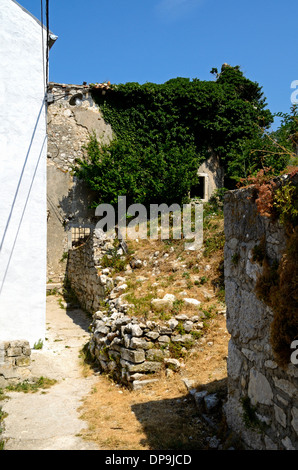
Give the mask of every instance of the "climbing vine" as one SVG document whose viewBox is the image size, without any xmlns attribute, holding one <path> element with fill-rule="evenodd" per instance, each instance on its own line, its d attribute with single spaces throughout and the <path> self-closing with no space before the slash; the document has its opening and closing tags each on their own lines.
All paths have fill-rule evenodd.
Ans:
<svg viewBox="0 0 298 470">
<path fill-rule="evenodd" d="M 114 132 L 114 139 L 108 147 L 101 147 L 96 144 L 95 137 L 91 136 L 87 149 L 88 159 L 78 162 L 77 174 L 87 182 L 97 195 L 96 203 L 103 202 L 114 203 L 120 194 L 124 194 L 135 203 L 180 203 L 186 201 L 191 187 L 195 184 L 198 166 L 213 153 L 218 156 L 226 174 L 227 179 L 234 180 L 246 175 L 248 170 L 264 163 L 247 151 L 274 119 L 266 106 L 261 87 L 243 76 L 239 68 L 224 65 L 220 73 L 216 73 L 215 80 L 203 81 L 198 79 L 178 78 L 172 79 L 162 84 L 146 83 L 142 85 L 135 83 L 129 83 L 110 86 L 104 96 L 99 88 L 93 87 L 93 96 L 102 111 L 105 121 L 110 124 Z"/>
</svg>

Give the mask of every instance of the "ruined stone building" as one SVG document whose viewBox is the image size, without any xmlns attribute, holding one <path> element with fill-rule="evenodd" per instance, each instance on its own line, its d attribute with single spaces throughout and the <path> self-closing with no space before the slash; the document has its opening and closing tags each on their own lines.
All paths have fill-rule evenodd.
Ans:
<svg viewBox="0 0 298 470">
<path fill-rule="evenodd" d="M 109 143 L 113 137 L 113 130 L 104 120 L 100 110 L 93 100 L 90 87 L 86 85 L 75 85 L 50 83 L 50 100 L 48 110 L 48 137 L 47 180 L 48 190 L 47 194 L 48 212 L 48 279 L 52 282 L 58 282 L 63 279 L 65 272 L 65 265 L 62 258 L 69 248 L 80 239 L 85 238 L 95 223 L 94 210 L 89 208 L 93 195 L 87 189 L 83 182 L 77 181 L 73 173 L 74 161 L 83 157 L 83 146 L 88 140 L 91 133 L 95 131 L 98 141 L 103 144 Z M 223 179 L 224 175 L 217 156 L 211 155 L 198 169 L 198 184 L 193 188 L 190 196 L 199 198 L 203 201 L 208 201 L 214 190 L 223 186 Z M 101 83 L 98 87 L 105 93 L 109 85 Z"/>
</svg>

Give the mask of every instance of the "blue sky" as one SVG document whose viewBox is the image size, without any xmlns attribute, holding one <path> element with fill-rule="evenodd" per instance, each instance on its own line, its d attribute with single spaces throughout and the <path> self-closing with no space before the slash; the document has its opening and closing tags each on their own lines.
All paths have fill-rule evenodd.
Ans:
<svg viewBox="0 0 298 470">
<path fill-rule="evenodd" d="M 297 0 L 140 0 L 49 0 L 50 14 L 50 30 L 59 37 L 50 54 L 50 81 L 77 84 L 109 81 L 113 83 L 142 82 L 162 83 L 171 78 L 179 77 L 198 78 L 202 80 L 213 80 L 210 70 L 214 67 L 220 69 L 222 64 L 239 65 L 245 76 L 261 85 L 271 112 L 289 112 L 291 105 L 291 83 L 298 78 L 298 36 L 297 32 L 298 4 Z M 40 0 L 19 0 L 19 3 L 40 19 Z"/>
</svg>

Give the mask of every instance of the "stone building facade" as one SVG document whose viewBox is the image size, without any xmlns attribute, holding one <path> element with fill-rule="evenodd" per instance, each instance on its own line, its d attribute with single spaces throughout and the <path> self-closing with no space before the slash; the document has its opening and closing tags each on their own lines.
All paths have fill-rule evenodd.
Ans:
<svg viewBox="0 0 298 470">
<path fill-rule="evenodd" d="M 94 225 L 94 210 L 89 209 L 92 201 L 92 193 L 88 190 L 83 182 L 77 180 L 73 174 L 73 168 L 76 160 L 83 157 L 83 146 L 87 143 L 90 134 L 94 132 L 101 143 L 108 143 L 112 138 L 112 128 L 104 122 L 99 109 L 95 104 L 90 93 L 90 88 L 86 85 L 69 85 L 50 83 L 49 88 L 48 123 L 47 121 L 48 141 L 47 164 L 47 193 L 48 215 L 48 245 L 47 249 L 48 269 L 47 275 L 48 281 L 60 282 L 64 279 L 66 264 L 66 254 L 69 248 L 81 238 L 85 238 L 89 231 Z"/>
</svg>

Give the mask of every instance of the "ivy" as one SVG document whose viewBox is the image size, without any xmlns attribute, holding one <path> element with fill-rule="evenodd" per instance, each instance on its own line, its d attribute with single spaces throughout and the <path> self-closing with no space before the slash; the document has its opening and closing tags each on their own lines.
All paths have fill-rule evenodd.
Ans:
<svg viewBox="0 0 298 470">
<path fill-rule="evenodd" d="M 87 147 L 88 160 L 79 161 L 76 171 L 77 175 L 85 180 L 96 194 L 95 204 L 106 202 L 115 204 L 119 195 L 126 195 L 128 202 L 147 204 L 164 202 L 169 204 L 186 202 L 191 188 L 196 182 L 198 166 L 214 153 L 219 157 L 228 181 L 234 181 L 246 176 L 249 170 L 262 166 L 264 162 L 250 153 L 254 143 L 263 138 L 264 131 L 273 121 L 273 115 L 267 110 L 261 87 L 243 76 L 239 68 L 225 65 L 214 81 L 207 81 L 178 77 L 162 84 L 146 83 L 142 85 L 135 83 L 112 85 L 104 96 L 95 86 L 92 93 L 103 114 L 105 121 L 110 124 L 114 132 L 114 139 L 109 146 L 100 148 L 93 134 Z M 279 164 L 283 167 L 284 161 Z"/>
</svg>

